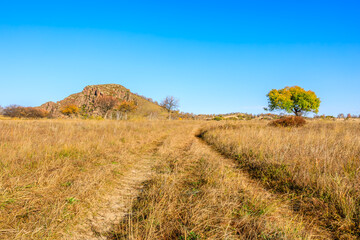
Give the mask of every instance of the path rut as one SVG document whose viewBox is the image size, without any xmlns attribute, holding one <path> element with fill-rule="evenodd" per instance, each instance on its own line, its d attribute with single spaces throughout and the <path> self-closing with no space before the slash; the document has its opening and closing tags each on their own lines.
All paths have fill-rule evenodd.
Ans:
<svg viewBox="0 0 360 240">
<path fill-rule="evenodd" d="M 107 235 L 111 230 L 114 224 L 115 224 L 125 217 L 131 207 L 132 203 L 142 189 L 142 183 L 151 178 L 151 169 L 155 159 L 151 156 L 149 156 L 139 161 L 128 171 L 124 174 L 110 194 L 104 196 L 101 200 L 104 203 L 99 210 L 98 208 L 95 214 L 89 214 L 88 218 L 78 229 L 74 234 L 73 232 L 71 239 L 84 240 L 92 240 L 107 239 Z"/>
<path fill-rule="evenodd" d="M 308 239 L 333 239 L 332 234 L 325 229 L 316 225 L 316 224 L 309 219 L 306 219 L 304 216 L 293 211 L 291 206 L 284 196 L 282 196 L 279 194 L 275 194 L 271 192 L 264 188 L 260 182 L 255 180 L 250 177 L 248 173 L 239 168 L 234 160 L 227 157 L 222 154 L 209 145 L 199 137 L 196 142 L 210 155 L 215 157 L 214 158 L 226 165 L 230 167 L 240 175 L 244 184 L 244 189 L 250 194 L 258 197 L 264 201 L 271 205 L 276 203 L 277 209 L 273 212 L 274 218 L 273 220 L 276 221 L 286 223 L 293 228 L 296 228 L 297 223 L 301 223 L 305 226 L 303 226 L 308 233 Z"/>
<path fill-rule="evenodd" d="M 120 222 L 128 214 L 132 204 L 141 191 L 143 182 L 151 178 L 151 169 L 155 162 L 155 158 L 154 154 L 150 154 L 136 163 L 131 170 L 127 171 L 119 181 L 117 185 L 111 193 L 103 197 L 102 201 L 104 205 L 96 211 L 97 215 L 90 215 L 86 222 L 79 229 L 79 231 L 73 234 L 72 239 L 91 239 L 89 240 L 107 239 L 107 234 L 113 229 L 114 225 Z M 225 157 L 200 139 L 194 136 L 195 129 L 192 134 L 187 140 L 195 144 L 197 149 L 203 154 L 213 161 L 220 162 L 224 165 L 234 170 L 242 180 L 244 190 L 250 195 L 270 204 L 275 204 L 277 208 L 270 217 L 275 222 L 287 224 L 290 228 L 295 228 L 298 222 L 303 222 L 305 230 L 308 231 L 307 237 L 311 239 L 331 239 L 331 234 L 312 223 L 306 220 L 301 216 L 292 211 L 291 208 L 286 200 L 268 191 L 264 188 L 256 181 L 250 178 L 247 173 L 238 168 L 234 160 Z"/>
</svg>

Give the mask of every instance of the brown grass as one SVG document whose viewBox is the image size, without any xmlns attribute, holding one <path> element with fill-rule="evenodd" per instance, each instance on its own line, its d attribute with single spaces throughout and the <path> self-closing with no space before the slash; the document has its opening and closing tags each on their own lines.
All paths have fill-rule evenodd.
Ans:
<svg viewBox="0 0 360 240">
<path fill-rule="evenodd" d="M 112 183 L 118 178 L 146 153 L 151 149 L 154 143 L 168 134 L 171 125 L 167 123 L 98 121 L 59 120 L 27 121 L 15 121 L 2 120 L 0 126 L 0 239 L 22 239 L 26 238 L 41 239 L 53 239 L 63 237 L 72 230 L 71 226 L 80 221 L 89 209 L 95 208 L 101 195 L 112 190 Z"/>
<path fill-rule="evenodd" d="M 313 239 L 327 239 L 331 238 L 354 239 L 359 235 L 359 185 L 360 127 L 358 123 L 324 123 L 312 122 L 301 128 L 274 128 L 260 122 L 225 123 L 194 121 L 144 121 L 34 120 L 12 120 L 2 119 L 0 123 L 0 239 L 63 239 L 76 238 L 76 229 L 86 221 L 88 213 L 95 211 L 105 205 L 103 196 L 111 194 L 126 173 L 131 171 L 137 163 L 146 164 L 150 161 L 139 161 L 147 156 L 155 166 L 152 177 L 146 184 L 138 199 L 134 202 L 128 215 L 107 234 L 110 239 Z M 195 137 L 199 129 L 203 129 L 199 135 L 206 143 Z M 227 156 L 220 155 L 215 149 Z"/>
<path fill-rule="evenodd" d="M 161 160 L 156 168 L 156 175 L 152 180 L 146 183 L 146 189 L 134 205 L 131 213 L 110 235 L 112 239 L 243 239 L 310 239 L 314 232 L 310 229 L 306 229 L 300 216 L 292 215 L 291 211 L 284 206 L 284 200 L 274 199 L 272 195 L 252 181 L 242 172 L 235 168 L 232 161 L 221 156 L 195 138 L 193 126 L 184 126 L 182 131 L 165 143 L 160 149 L 157 155 Z M 317 232 L 318 236 L 324 233 Z"/>
<path fill-rule="evenodd" d="M 271 126 L 280 127 L 300 127 L 305 125 L 306 124 L 306 120 L 303 117 L 299 116 L 291 116 L 289 117 L 282 117 L 282 118 L 271 121 L 269 125 Z"/>
<path fill-rule="evenodd" d="M 285 193 L 292 201 L 294 210 L 304 213 L 317 221 L 322 226 L 331 231 L 336 238 L 342 238 L 346 239 L 360 237 L 359 221 L 360 217 L 360 125 L 356 123 L 325 123 L 314 122 L 302 128 L 291 129 L 283 128 L 272 128 L 262 124 L 228 124 L 202 131 L 202 138 L 222 153 L 238 160 L 241 166 L 249 172 L 253 178 L 262 181 L 265 186 L 279 193 Z"/>
</svg>

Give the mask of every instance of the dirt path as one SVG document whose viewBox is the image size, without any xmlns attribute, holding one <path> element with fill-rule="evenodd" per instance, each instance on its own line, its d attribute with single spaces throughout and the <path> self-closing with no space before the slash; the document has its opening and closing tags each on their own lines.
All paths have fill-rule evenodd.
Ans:
<svg viewBox="0 0 360 240">
<path fill-rule="evenodd" d="M 247 173 L 238 168 L 234 160 L 225 157 L 219 153 L 200 139 L 194 136 L 195 130 L 193 130 L 190 135 L 184 134 L 182 138 L 175 136 L 170 137 L 168 143 L 162 146 L 160 154 L 155 154 L 156 151 L 153 151 L 145 157 L 137 162 L 130 170 L 125 173 L 111 193 L 102 197 L 104 198 L 100 201 L 104 203 L 101 208 L 96 210 L 96 215 L 90 215 L 77 232 L 72 235 L 71 239 L 107 239 L 107 235 L 113 229 L 114 225 L 120 222 L 128 213 L 133 203 L 139 194 L 142 188 L 142 183 L 152 177 L 151 170 L 155 163 L 155 155 L 160 158 L 167 156 L 177 155 L 185 161 L 191 162 L 204 157 L 210 162 L 220 165 L 219 171 L 231 171 L 232 176 L 237 179 L 236 183 L 240 185 L 249 199 L 256 199 L 271 207 L 273 210 L 264 217 L 270 228 L 277 228 L 283 231 L 293 231 L 293 229 L 302 229 L 300 234 L 293 235 L 303 239 L 331 239 L 331 234 L 307 220 L 292 210 L 286 199 L 265 189 L 259 182 L 250 178 Z M 164 157 L 163 162 L 167 160 Z"/>
<path fill-rule="evenodd" d="M 112 229 L 113 225 L 119 222 L 128 212 L 134 200 L 138 195 L 142 188 L 142 183 L 151 178 L 151 169 L 155 159 L 150 155 L 139 161 L 128 171 L 119 180 L 116 186 L 110 194 L 105 196 L 100 200 L 104 203 L 99 210 L 98 208 L 95 214 L 89 214 L 88 218 L 84 223 L 74 234 L 73 232 L 71 239 L 95 240 L 102 239 L 107 239 L 106 234 Z"/>
<path fill-rule="evenodd" d="M 270 206 L 274 206 L 274 210 L 271 215 L 272 221 L 277 222 L 277 225 L 280 226 L 291 229 L 302 228 L 307 232 L 306 237 L 308 239 L 332 239 L 332 234 L 326 230 L 321 228 L 308 219 L 306 219 L 301 215 L 293 211 L 291 206 L 288 201 L 285 197 L 271 192 L 265 189 L 258 181 L 251 179 L 249 175 L 245 172 L 237 167 L 237 165 L 233 159 L 229 159 L 218 152 L 202 140 L 197 138 L 196 142 L 202 150 L 211 156 L 210 159 L 214 159 L 216 161 L 220 161 L 223 165 L 227 167 L 231 167 L 237 174 L 241 179 L 242 184 L 243 182 L 243 187 L 247 193 L 247 194 L 264 202 Z"/>
</svg>

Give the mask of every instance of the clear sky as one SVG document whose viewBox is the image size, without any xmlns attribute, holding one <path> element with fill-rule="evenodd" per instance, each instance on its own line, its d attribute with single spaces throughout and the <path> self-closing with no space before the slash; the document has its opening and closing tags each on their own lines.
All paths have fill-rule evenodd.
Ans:
<svg viewBox="0 0 360 240">
<path fill-rule="evenodd" d="M 241 1 L 217 0 L 189 1 L 185 0 L 149 1 L 127 0 L 109 1 L 51 0 L 37 1 L 0 0 L 0 105 L 18 104 L 28 106 L 36 106 L 48 101 L 58 101 L 72 93 L 79 92 L 87 85 L 110 83 L 121 84 L 132 91 L 159 101 L 169 94 L 179 98 L 182 111 L 198 113 L 218 113 L 237 112 L 260 113 L 267 104 L 266 95 L 271 89 L 297 85 L 314 91 L 322 100 L 319 114 L 332 114 L 345 113 L 360 114 L 360 1 L 305 0 L 267 1 L 253 0 Z"/>
</svg>

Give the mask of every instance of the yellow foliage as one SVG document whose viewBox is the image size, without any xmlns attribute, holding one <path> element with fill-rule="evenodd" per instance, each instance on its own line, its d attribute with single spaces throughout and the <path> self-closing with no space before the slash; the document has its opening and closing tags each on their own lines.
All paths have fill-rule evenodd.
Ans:
<svg viewBox="0 0 360 240">
<path fill-rule="evenodd" d="M 317 113 L 320 105 L 320 100 L 313 91 L 307 91 L 302 88 L 298 86 L 294 86 L 292 87 L 286 87 L 283 89 L 273 89 L 267 94 L 269 107 L 267 109 L 271 111 L 276 110 L 284 110 L 289 113 L 293 112 L 295 115 L 300 116 L 306 112 L 312 112 Z"/>
<path fill-rule="evenodd" d="M 135 102 L 133 101 L 128 101 L 124 100 L 124 102 L 123 100 L 119 106 L 118 105 L 118 110 L 125 113 L 135 111 L 137 108 L 137 106 Z"/>
<path fill-rule="evenodd" d="M 75 114 L 79 112 L 79 108 L 75 105 L 74 104 L 70 104 L 68 105 L 67 105 L 61 108 L 60 112 L 65 115 L 70 115 Z"/>
</svg>

